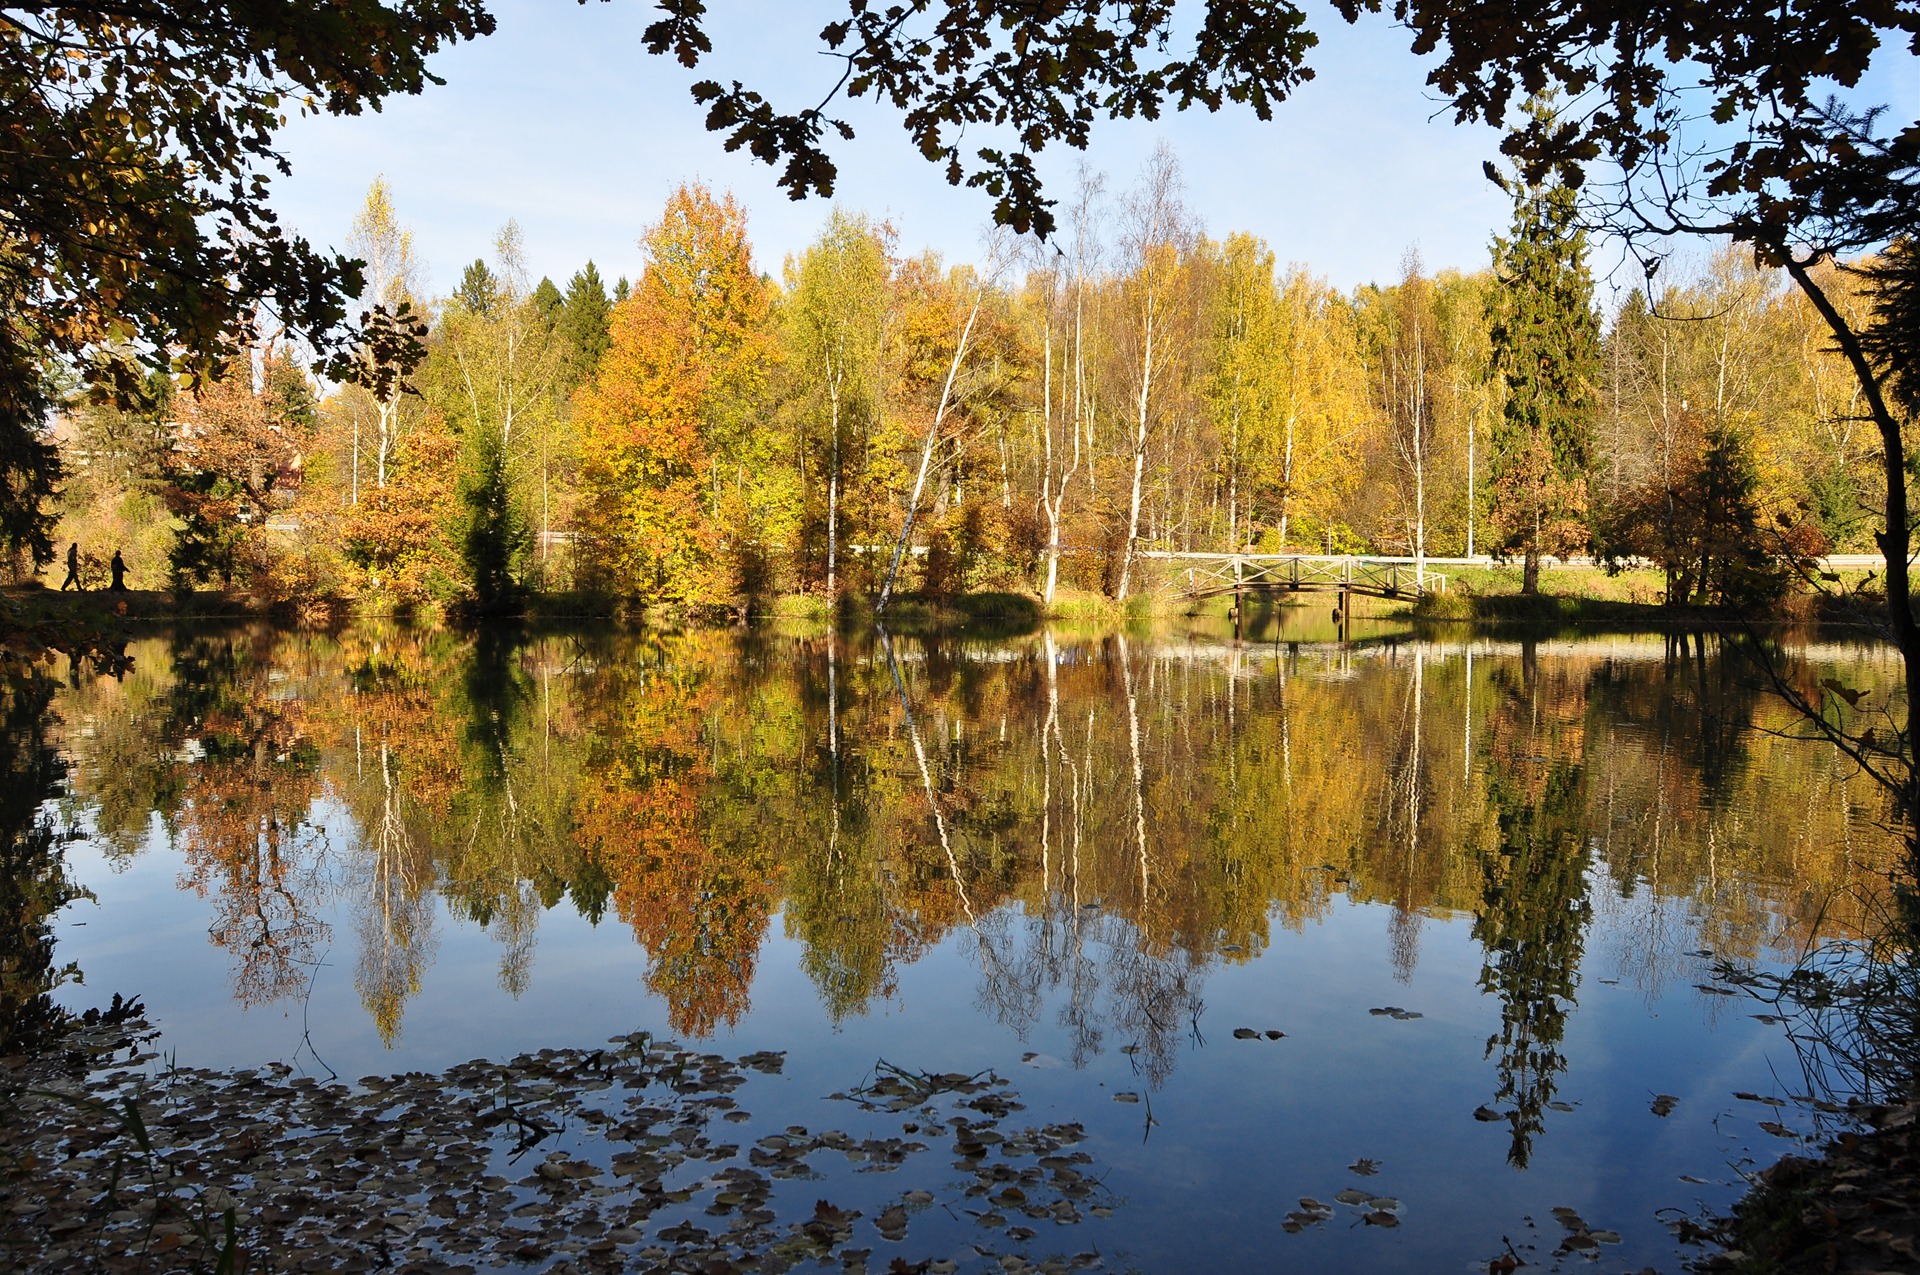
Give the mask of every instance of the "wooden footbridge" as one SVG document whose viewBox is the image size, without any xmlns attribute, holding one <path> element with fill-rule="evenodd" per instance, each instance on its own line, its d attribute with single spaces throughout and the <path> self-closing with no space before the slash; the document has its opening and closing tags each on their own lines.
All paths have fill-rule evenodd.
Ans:
<svg viewBox="0 0 1920 1275">
<path fill-rule="evenodd" d="M 1355 594 L 1410 602 L 1446 590 L 1446 577 L 1426 568 L 1425 561 L 1416 558 L 1141 551 L 1137 556 L 1166 562 L 1170 572 L 1166 588 L 1197 601 L 1231 594 L 1238 600 L 1249 595 L 1303 593 L 1338 593 L 1346 610 L 1346 600 Z"/>
</svg>

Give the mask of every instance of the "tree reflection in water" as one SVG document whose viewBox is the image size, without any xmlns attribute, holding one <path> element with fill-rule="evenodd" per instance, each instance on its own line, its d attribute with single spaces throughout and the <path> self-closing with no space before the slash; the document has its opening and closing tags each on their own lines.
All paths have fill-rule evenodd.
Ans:
<svg viewBox="0 0 1920 1275">
<path fill-rule="evenodd" d="M 62 1019 L 49 993 L 77 972 L 60 966 L 55 962 L 51 920 L 63 906 L 86 895 L 69 877 L 63 851 L 69 837 L 46 804 L 59 796 L 68 771 L 52 741 L 51 705 L 56 687 L 50 675 L 38 666 L 17 662 L 0 650 L 0 1057 L 29 1051 Z M 74 681 L 81 680 L 81 658 L 75 656 Z"/>
<path fill-rule="evenodd" d="M 1869 828 L 1880 798 L 1823 749 L 1766 733 L 1784 709 L 1741 683 L 1715 649 L 1622 640 L 1597 649 L 1418 643 L 1370 649 L 1186 645 L 1137 637 L 1012 639 L 489 631 L 472 638 L 392 626 L 293 636 L 247 630 L 143 645 L 127 680 L 85 679 L 59 701 L 76 793 L 94 809 L 109 854 L 149 854 L 156 815 L 213 908 L 213 940 L 234 956 L 234 994 L 250 1004 L 295 994 L 325 937 L 318 910 L 336 895 L 351 903 L 361 1001 L 390 1042 L 434 959 L 440 926 L 480 924 L 499 942 L 501 985 L 517 995 L 529 985 L 540 917 L 560 905 L 630 926 L 675 1031 L 700 1037 L 739 1021 L 776 911 L 829 1015 L 842 1019 L 899 996 L 899 970 L 956 932 L 977 959 L 979 1005 L 1020 1034 L 1056 1005 L 1076 1064 L 1125 1045 L 1152 1083 L 1168 1076 L 1197 1020 L 1210 970 L 1255 958 L 1283 931 L 1326 919 L 1339 897 L 1380 908 L 1396 975 L 1411 978 L 1427 918 L 1470 914 L 1501 1025 L 1488 1043 L 1496 1096 L 1523 1164 L 1553 1102 L 1596 891 L 1653 897 L 1690 912 L 1728 955 L 1795 952 L 1815 928 L 1858 929 L 1888 845 Z M 1628 973 L 1651 982 L 1676 954 L 1656 934 Z M 1893 668 L 1865 658 L 1849 677 L 1892 679 Z"/>
</svg>

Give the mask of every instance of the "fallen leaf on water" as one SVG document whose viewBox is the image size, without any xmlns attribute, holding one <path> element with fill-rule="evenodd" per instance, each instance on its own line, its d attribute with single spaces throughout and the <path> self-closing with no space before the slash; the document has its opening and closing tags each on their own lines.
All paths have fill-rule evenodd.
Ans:
<svg viewBox="0 0 1920 1275">
<path fill-rule="evenodd" d="M 1259 1034 L 1255 1029 L 1245 1027 L 1241 1027 L 1233 1030 L 1232 1036 L 1236 1039 L 1250 1040 L 1258 1038 Z"/>
<path fill-rule="evenodd" d="M 1391 1228 L 1399 1225 L 1399 1218 L 1391 1213 L 1383 1211 L 1374 1211 L 1363 1214 L 1363 1221 L 1369 1225 Z"/>
<path fill-rule="evenodd" d="M 1335 1199 L 1340 1203 L 1352 1206 L 1357 1206 L 1368 1203 L 1370 1197 L 1366 1192 L 1352 1188 L 1347 1188 L 1336 1194 Z"/>
<path fill-rule="evenodd" d="M 1138 1093 L 1128 1092 L 1115 1093 L 1113 1099 L 1117 1102 L 1131 1104 L 1138 1104 L 1140 1100 Z"/>
<path fill-rule="evenodd" d="M 1658 1117 L 1664 1118 L 1672 1112 L 1679 1099 L 1674 1095 L 1660 1094 L 1655 1097 L 1650 1106 L 1652 1113 Z"/>
<path fill-rule="evenodd" d="M 1494 1122 L 1503 1119 L 1502 1113 L 1483 1105 L 1476 1108 L 1473 1113 L 1474 1120 L 1485 1122 Z"/>
<path fill-rule="evenodd" d="M 1275 1029 L 1267 1029 L 1264 1034 L 1268 1040 L 1276 1040 L 1284 1038 L 1285 1033 Z"/>
<path fill-rule="evenodd" d="M 1759 1128 L 1777 1137 L 1795 1137 L 1793 1131 L 1776 1122 L 1763 1120 L 1758 1122 Z"/>
<path fill-rule="evenodd" d="M 1347 1167 L 1350 1171 L 1363 1176 L 1373 1176 L 1379 1171 L 1379 1162 L 1371 1158 L 1363 1157 Z"/>
</svg>

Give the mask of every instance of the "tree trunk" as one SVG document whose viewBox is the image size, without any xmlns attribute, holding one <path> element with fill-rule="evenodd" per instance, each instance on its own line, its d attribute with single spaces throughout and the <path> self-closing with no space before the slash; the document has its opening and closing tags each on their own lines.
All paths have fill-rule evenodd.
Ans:
<svg viewBox="0 0 1920 1275">
<path fill-rule="evenodd" d="M 828 524 L 828 543 L 826 589 L 830 603 L 837 602 L 837 512 L 841 467 L 840 442 L 840 401 L 839 386 L 836 380 L 830 387 L 831 425 Z"/>
<path fill-rule="evenodd" d="M 900 536 L 893 553 L 883 587 L 874 609 L 876 615 L 883 614 L 891 599 L 901 561 L 910 544 L 918 505 L 922 495 L 941 427 L 951 404 L 953 384 L 966 353 L 971 334 L 983 303 L 987 285 L 983 281 L 963 330 L 943 386 L 935 417 L 924 440 L 916 479 L 908 502 Z"/>
</svg>

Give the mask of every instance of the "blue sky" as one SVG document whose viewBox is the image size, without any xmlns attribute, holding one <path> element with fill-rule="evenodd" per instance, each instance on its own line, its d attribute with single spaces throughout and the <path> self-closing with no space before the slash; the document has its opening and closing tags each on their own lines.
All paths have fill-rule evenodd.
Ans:
<svg viewBox="0 0 1920 1275">
<path fill-rule="evenodd" d="M 281 137 L 294 174 L 276 182 L 276 205 L 288 225 L 320 243 L 339 246 L 371 180 L 384 173 L 425 264 L 431 293 L 446 292 L 510 217 L 520 224 L 533 273 L 561 283 L 590 257 L 608 280 L 640 270 L 639 236 L 677 184 L 696 178 L 732 192 L 746 205 L 758 264 L 777 275 L 783 257 L 811 240 L 828 212 L 826 200 L 790 201 L 775 187 L 773 169 L 724 150 L 686 91 L 695 78 L 741 79 L 786 108 L 812 104 L 834 82 L 838 64 L 814 52 L 826 6 L 720 0 L 710 21 L 717 52 L 695 73 L 644 52 L 640 38 L 653 9 L 634 0 L 578 5 L 560 0 L 498 0 L 496 35 L 440 54 L 432 67 L 447 83 L 360 117 L 296 119 Z M 1509 203 L 1480 173 L 1498 143 L 1493 129 L 1457 126 L 1423 87 L 1424 65 L 1406 51 L 1407 36 L 1379 20 L 1352 29 L 1320 5 L 1310 11 L 1322 42 L 1309 59 L 1318 74 L 1265 125 L 1244 109 L 1102 124 L 1088 153 L 1049 149 L 1040 166 L 1053 194 L 1064 197 L 1083 158 L 1118 191 L 1132 184 L 1146 155 L 1164 138 L 1181 158 L 1190 207 L 1214 236 L 1246 230 L 1266 239 L 1282 262 L 1301 262 L 1342 289 L 1396 278 L 1404 251 L 1416 245 L 1429 270 L 1485 266 L 1489 239 L 1508 220 Z M 930 247 L 954 259 L 971 259 L 990 208 L 987 195 L 948 186 L 883 109 L 854 102 L 846 111 L 860 137 L 836 147 L 839 204 L 894 221 L 906 251 Z M 1905 118 L 1915 118 L 1920 76 L 1883 77 Z"/>
</svg>

